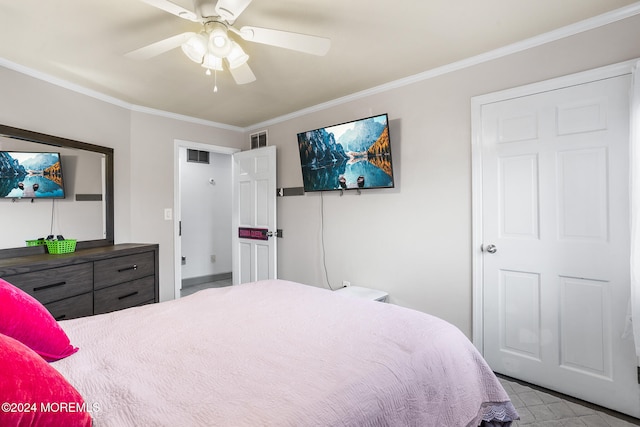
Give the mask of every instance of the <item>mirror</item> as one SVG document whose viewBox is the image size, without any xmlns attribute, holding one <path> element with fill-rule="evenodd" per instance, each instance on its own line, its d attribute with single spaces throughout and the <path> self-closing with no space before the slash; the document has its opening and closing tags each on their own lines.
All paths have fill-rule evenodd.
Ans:
<svg viewBox="0 0 640 427">
<path fill-rule="evenodd" d="M 15 192 L 0 198 L 0 216 L 4 225 L 3 236 L 0 240 L 0 258 L 41 253 L 47 253 L 44 246 L 27 246 L 26 241 L 33 240 L 50 235 L 63 235 L 66 239 L 77 239 L 76 249 L 112 245 L 114 241 L 113 180 L 113 149 L 96 145 L 16 128 L 0 125 L 0 151 L 59 153 L 64 191 L 64 198 L 29 198 L 11 197 Z"/>
</svg>

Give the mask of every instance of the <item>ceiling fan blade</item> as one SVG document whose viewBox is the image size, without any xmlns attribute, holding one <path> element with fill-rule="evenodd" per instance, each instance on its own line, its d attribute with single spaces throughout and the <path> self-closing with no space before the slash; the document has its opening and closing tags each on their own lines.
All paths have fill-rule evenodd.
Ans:
<svg viewBox="0 0 640 427">
<path fill-rule="evenodd" d="M 247 63 L 244 64 L 234 69 L 230 69 L 230 73 L 231 73 L 236 83 L 240 85 L 250 83 L 256 80 L 256 77 Z"/>
<path fill-rule="evenodd" d="M 140 0 L 143 2 L 177 16 L 194 22 L 199 22 L 199 20 L 195 13 L 180 6 L 168 0 Z"/>
<path fill-rule="evenodd" d="M 328 51 L 330 47 L 331 41 L 327 38 L 297 33 L 271 29 L 248 26 L 244 26 L 239 31 L 232 29 L 245 40 L 298 51 L 319 56 L 324 56 Z"/>
<path fill-rule="evenodd" d="M 215 9 L 218 15 L 222 17 L 225 21 L 231 22 L 235 21 L 242 12 L 248 7 L 252 0 L 218 0 Z"/>
<path fill-rule="evenodd" d="M 125 54 L 126 57 L 137 60 L 146 60 L 171 50 L 180 46 L 192 36 L 196 33 L 190 32 L 185 32 L 154 43 L 143 47 Z"/>
</svg>

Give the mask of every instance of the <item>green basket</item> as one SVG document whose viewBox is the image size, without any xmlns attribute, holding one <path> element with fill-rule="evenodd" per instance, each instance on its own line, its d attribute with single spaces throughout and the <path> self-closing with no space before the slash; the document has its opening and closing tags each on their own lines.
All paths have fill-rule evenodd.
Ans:
<svg viewBox="0 0 640 427">
<path fill-rule="evenodd" d="M 37 240 L 26 240 L 26 245 L 27 247 L 36 246 L 46 245 L 46 241 L 44 239 L 41 239 Z"/>
<path fill-rule="evenodd" d="M 58 254 L 71 253 L 75 251 L 76 243 L 76 239 L 66 239 L 64 240 L 46 240 L 47 249 L 50 254 Z"/>
</svg>

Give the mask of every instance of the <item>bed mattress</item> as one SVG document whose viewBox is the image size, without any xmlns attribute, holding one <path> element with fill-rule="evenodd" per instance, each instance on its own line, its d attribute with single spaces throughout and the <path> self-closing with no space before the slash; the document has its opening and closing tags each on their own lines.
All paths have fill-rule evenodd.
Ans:
<svg viewBox="0 0 640 427">
<path fill-rule="evenodd" d="M 73 344 L 81 348 L 76 354 L 51 364 L 82 394 L 89 407 L 99 409 L 92 413 L 95 426 L 405 426 L 478 426 L 483 420 L 507 423 L 518 416 L 500 383 L 472 344 L 456 327 L 436 317 L 394 305 L 353 298 L 315 287 L 279 280 L 272 280 L 202 291 L 178 300 L 138 307 L 106 314 L 60 322 Z"/>
</svg>

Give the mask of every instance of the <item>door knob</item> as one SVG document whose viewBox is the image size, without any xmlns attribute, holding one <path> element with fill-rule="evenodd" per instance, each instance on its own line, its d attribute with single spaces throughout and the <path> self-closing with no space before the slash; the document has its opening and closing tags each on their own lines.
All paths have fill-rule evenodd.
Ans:
<svg viewBox="0 0 640 427">
<path fill-rule="evenodd" d="M 496 245 L 492 244 L 490 244 L 483 248 L 486 252 L 493 254 L 497 252 L 497 248 Z"/>
</svg>

